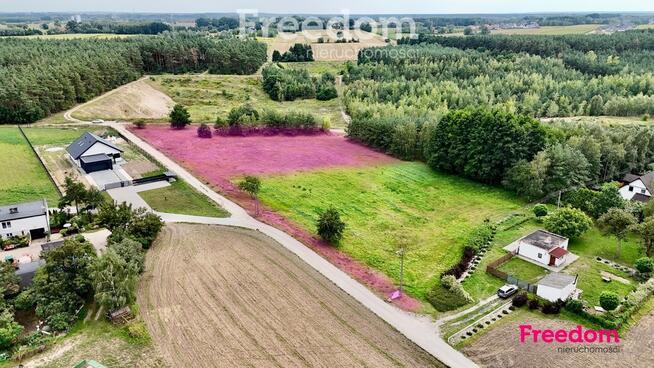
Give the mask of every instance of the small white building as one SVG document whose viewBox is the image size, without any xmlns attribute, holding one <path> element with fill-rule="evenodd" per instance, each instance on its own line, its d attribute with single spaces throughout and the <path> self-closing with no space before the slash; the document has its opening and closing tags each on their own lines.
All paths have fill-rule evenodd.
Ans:
<svg viewBox="0 0 654 368">
<path fill-rule="evenodd" d="M 567 261 L 569 239 L 562 236 L 543 230 L 538 230 L 518 240 L 518 245 L 516 249 L 517 254 L 547 266 L 551 266 L 558 267 L 564 265 Z"/>
<path fill-rule="evenodd" d="M 39 201 L 9 205 L 0 207 L 0 237 L 5 238 L 13 236 L 24 236 L 29 234 L 32 239 L 43 238 L 50 232 L 48 207 L 47 202 L 44 198 L 43 200 Z"/>
<path fill-rule="evenodd" d="M 565 301 L 574 295 L 577 283 L 577 276 L 574 276 L 558 272 L 554 272 L 549 274 L 540 280 L 537 285 L 537 290 L 536 294 L 540 297 L 553 302 L 560 300 Z"/>
<path fill-rule="evenodd" d="M 84 170 L 87 174 L 93 172 L 113 169 L 113 164 L 120 158 L 123 151 L 115 145 L 108 141 L 91 133 L 87 132 L 67 147 L 67 151 L 75 164 Z"/>
<path fill-rule="evenodd" d="M 624 199 L 643 202 L 647 202 L 651 199 L 651 194 L 654 190 L 652 186 L 654 179 L 654 171 L 652 171 L 640 176 L 632 174 L 627 174 L 622 181 L 623 185 L 619 190 L 619 192 Z"/>
</svg>

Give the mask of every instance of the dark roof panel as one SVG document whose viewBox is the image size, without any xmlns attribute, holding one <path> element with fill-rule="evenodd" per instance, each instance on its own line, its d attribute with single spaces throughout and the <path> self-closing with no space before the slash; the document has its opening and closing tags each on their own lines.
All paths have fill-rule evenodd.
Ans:
<svg viewBox="0 0 654 368">
<path fill-rule="evenodd" d="M 85 132 L 84 134 L 70 145 L 66 149 L 73 159 L 78 159 L 82 155 L 97 142 L 103 143 L 108 146 L 121 152 L 124 152 L 115 145 L 98 136 L 94 134 L 89 132 Z"/>
<path fill-rule="evenodd" d="M 104 154 L 95 154 L 97 155 L 84 156 L 80 158 L 81 162 L 88 164 L 92 163 L 110 161 L 112 160 L 108 155 Z"/>
<path fill-rule="evenodd" d="M 543 230 L 538 230 L 524 237 L 521 241 L 543 249 L 548 250 L 563 245 L 568 239 L 562 236 Z"/>
<path fill-rule="evenodd" d="M 4 206 L 0 206 L 0 221 L 8 221 L 16 219 L 26 218 L 45 215 L 47 212 L 47 201 L 45 200 L 24 203 L 8 205 Z"/>
</svg>

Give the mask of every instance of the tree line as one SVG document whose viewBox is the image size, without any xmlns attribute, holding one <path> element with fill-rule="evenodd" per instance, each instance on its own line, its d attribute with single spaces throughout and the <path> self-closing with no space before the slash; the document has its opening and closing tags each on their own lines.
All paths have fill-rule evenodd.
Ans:
<svg viewBox="0 0 654 368">
<path fill-rule="evenodd" d="M 159 34 L 166 31 L 171 31 L 173 30 L 171 26 L 165 23 L 157 21 L 153 22 L 118 22 L 102 21 L 76 22 L 74 19 L 66 23 L 65 29 L 67 33 L 86 33 L 121 34 L 147 34 L 152 35 Z"/>
<path fill-rule="evenodd" d="M 264 91 L 275 101 L 292 101 L 298 99 L 306 99 L 315 98 L 319 100 L 331 100 L 338 96 L 335 86 L 335 75 L 328 73 L 324 73 L 320 78 L 312 77 L 306 69 L 300 68 L 285 68 L 279 64 L 274 63 L 266 66 L 262 71 Z"/>
<path fill-rule="evenodd" d="M 253 41 L 243 41 L 235 39 L 217 40 L 191 33 L 167 33 L 157 36 L 115 39 L 41 40 L 7 38 L 0 40 L 0 86 L 0 124 L 15 124 L 30 123 L 88 100 L 102 93 L 134 80 L 143 74 L 201 72 L 207 70 L 211 73 L 230 74 L 250 74 L 257 70 L 266 60 L 266 45 Z"/>
<path fill-rule="evenodd" d="M 535 117 L 559 117 L 585 115 L 624 115 L 638 116 L 651 113 L 654 108 L 654 64 L 649 60 L 638 60 L 638 65 L 628 64 L 618 56 L 602 56 L 590 51 L 582 57 L 589 69 L 594 68 L 598 73 L 583 72 L 569 66 L 560 58 L 514 53 L 497 55 L 487 52 L 442 47 L 438 45 L 419 45 L 368 49 L 362 50 L 359 54 L 358 65 L 348 64 L 343 80 L 349 86 L 344 93 L 344 101 L 349 113 L 354 117 L 373 115 L 383 116 L 406 115 L 416 118 L 433 114 L 441 115 L 449 110 L 477 106 L 502 109 Z M 620 73 L 603 75 L 602 69 L 620 68 Z"/>
</svg>

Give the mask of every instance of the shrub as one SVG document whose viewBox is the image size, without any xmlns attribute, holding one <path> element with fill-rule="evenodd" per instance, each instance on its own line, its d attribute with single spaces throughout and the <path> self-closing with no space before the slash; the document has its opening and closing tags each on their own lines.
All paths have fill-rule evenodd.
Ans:
<svg viewBox="0 0 654 368">
<path fill-rule="evenodd" d="M 324 131 L 329 131 L 331 128 L 331 119 L 328 117 L 330 116 L 325 116 L 322 118 L 321 129 Z"/>
<path fill-rule="evenodd" d="M 572 299 L 568 300 L 564 308 L 576 314 L 580 314 L 585 311 L 584 310 L 584 305 L 582 301 L 576 299 Z"/>
<path fill-rule="evenodd" d="M 445 289 L 449 290 L 457 283 L 457 279 L 452 275 L 446 275 L 441 278 L 441 287 L 442 285 Z"/>
<path fill-rule="evenodd" d="M 316 99 L 322 101 L 326 101 L 331 100 L 338 97 L 337 91 L 333 83 L 332 84 L 324 83 L 320 83 L 316 88 Z"/>
<path fill-rule="evenodd" d="M 338 243 L 341 240 L 346 224 L 341 220 L 339 211 L 333 208 L 329 208 L 321 214 L 316 224 L 317 232 L 322 239 L 332 244 Z"/>
<path fill-rule="evenodd" d="M 583 212 L 577 209 L 568 207 L 569 208 L 562 208 L 555 213 L 547 217 L 544 222 L 545 227 L 548 231 L 570 238 L 576 238 L 580 236 L 592 226 L 592 220 Z"/>
<path fill-rule="evenodd" d="M 535 299 L 530 299 L 528 302 L 528 307 L 530 310 L 534 310 L 539 309 L 540 305 L 540 303 L 538 299 L 534 298 Z"/>
<path fill-rule="evenodd" d="M 448 270 L 441 275 L 453 275 L 457 279 L 459 279 L 467 269 L 470 263 L 477 253 L 475 249 L 469 246 L 465 246 L 463 250 L 462 256 L 458 263 L 453 266 Z"/>
<path fill-rule="evenodd" d="M 220 116 L 219 115 L 216 119 L 214 126 L 214 129 L 219 129 L 228 127 L 229 125 L 227 121 L 227 120 Z"/>
<path fill-rule="evenodd" d="M 436 310 L 443 312 L 456 309 L 473 301 L 472 297 L 465 291 L 460 283 L 451 275 L 446 275 L 441 279 L 441 283 L 434 286 L 427 294 L 427 300 L 433 305 Z"/>
<path fill-rule="evenodd" d="M 548 209 L 546 205 L 542 204 L 536 204 L 533 208 L 533 212 L 534 214 L 537 218 L 541 218 L 548 215 Z"/>
<path fill-rule="evenodd" d="M 564 303 L 560 300 L 559 300 L 555 302 L 546 301 L 543 303 L 541 311 L 545 314 L 559 314 L 561 309 L 562 308 Z"/>
<path fill-rule="evenodd" d="M 611 311 L 616 309 L 619 305 L 620 304 L 619 297 L 616 293 L 608 291 L 603 291 L 600 295 L 599 301 L 602 308 L 608 311 Z"/>
<path fill-rule="evenodd" d="M 526 291 L 521 291 L 513 298 L 512 302 L 512 306 L 519 308 L 523 306 L 527 303 L 528 299 L 528 295 Z"/>
<path fill-rule="evenodd" d="M 203 138 L 210 138 L 212 137 L 212 133 L 211 129 L 207 124 L 203 123 L 198 127 L 197 132 L 198 137 Z"/>
<path fill-rule="evenodd" d="M 651 273 L 654 269 L 654 263 L 652 259 L 652 258 L 647 257 L 643 257 L 638 259 L 637 259 L 635 263 L 635 267 L 638 271 L 639 272 L 644 274 Z"/>
<path fill-rule="evenodd" d="M 183 106 L 177 103 L 173 108 L 169 115 L 171 127 L 178 129 L 182 129 L 187 125 L 191 123 L 190 115 L 187 109 Z"/>
<path fill-rule="evenodd" d="M 146 121 L 142 119 L 138 119 L 140 120 L 137 120 L 133 123 L 136 128 L 140 129 L 144 129 L 146 126 Z"/>
<path fill-rule="evenodd" d="M 258 111 L 251 106 L 248 102 L 238 107 L 232 108 L 229 113 L 227 119 L 230 127 L 236 126 L 236 125 L 244 123 L 253 123 L 258 121 L 260 116 Z"/>
<path fill-rule="evenodd" d="M 34 295 L 30 288 L 21 292 L 14 300 L 14 305 L 16 309 L 24 311 L 29 310 L 33 308 L 36 302 Z"/>
</svg>

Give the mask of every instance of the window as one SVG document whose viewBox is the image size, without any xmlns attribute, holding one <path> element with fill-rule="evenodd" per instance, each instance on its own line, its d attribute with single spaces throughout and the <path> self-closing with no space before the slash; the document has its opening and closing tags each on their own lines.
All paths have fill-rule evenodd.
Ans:
<svg viewBox="0 0 654 368">
<path fill-rule="evenodd" d="M 542 254 L 540 253 L 538 253 L 538 258 L 541 259 L 542 259 Z"/>
<path fill-rule="evenodd" d="M 633 186 L 629 186 L 628 190 L 629 188 L 629 192 L 633 192 L 634 191 L 634 187 Z"/>
<path fill-rule="evenodd" d="M 10 208 L 9 211 L 10 214 L 14 214 L 18 213 L 18 208 L 16 207 L 12 208 Z"/>
<path fill-rule="evenodd" d="M 11 222 L 2 222 L 2 228 L 4 229 L 11 228 Z"/>
<path fill-rule="evenodd" d="M 646 193 L 646 189 L 641 189 L 641 193 L 644 194 Z"/>
</svg>

